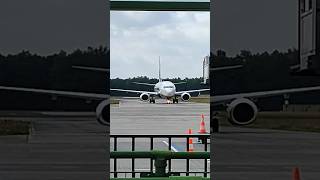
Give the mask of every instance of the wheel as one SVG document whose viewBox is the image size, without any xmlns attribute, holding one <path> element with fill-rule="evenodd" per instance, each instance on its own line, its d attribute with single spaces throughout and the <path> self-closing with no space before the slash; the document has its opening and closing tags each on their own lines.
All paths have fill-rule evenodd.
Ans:
<svg viewBox="0 0 320 180">
<path fill-rule="evenodd" d="M 153 99 L 153 104 L 155 104 L 155 99 Z"/>
<path fill-rule="evenodd" d="M 178 99 L 176 99 L 176 103 L 178 104 Z"/>
<path fill-rule="evenodd" d="M 149 103 L 152 103 L 153 101 L 153 99 L 151 99 L 150 98 Z"/>
</svg>

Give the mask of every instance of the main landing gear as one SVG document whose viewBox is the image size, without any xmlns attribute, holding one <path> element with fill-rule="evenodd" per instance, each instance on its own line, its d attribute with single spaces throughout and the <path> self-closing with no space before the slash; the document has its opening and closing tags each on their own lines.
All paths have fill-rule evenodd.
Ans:
<svg viewBox="0 0 320 180">
<path fill-rule="evenodd" d="M 154 98 L 150 98 L 149 102 L 155 104 L 155 99 Z"/>
<path fill-rule="evenodd" d="M 176 98 L 174 98 L 173 101 L 173 103 L 178 103 L 178 99 Z"/>
</svg>

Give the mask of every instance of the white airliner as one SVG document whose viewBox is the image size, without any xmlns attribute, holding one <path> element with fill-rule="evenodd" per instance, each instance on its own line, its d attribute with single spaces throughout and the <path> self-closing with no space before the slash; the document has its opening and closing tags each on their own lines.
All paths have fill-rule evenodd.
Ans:
<svg viewBox="0 0 320 180">
<path fill-rule="evenodd" d="M 231 124 L 240 126 L 247 125 L 252 123 L 256 120 L 258 109 L 254 101 L 255 100 L 262 97 L 266 97 L 284 95 L 295 93 L 313 91 L 320 91 L 320 86 L 316 86 L 314 87 L 294 88 L 290 89 L 276 90 L 256 92 L 235 94 L 225 95 L 211 96 L 211 105 L 224 105 L 226 109 L 228 115 L 228 119 Z M 110 100 L 110 96 L 107 94 L 101 94 L 82 92 L 77 92 L 54 90 L 37 89 L 33 88 L 16 87 L 0 86 L 0 89 L 5 90 L 35 93 L 49 94 L 55 96 L 65 96 L 70 97 L 81 98 L 87 100 L 100 100 L 101 102 L 96 109 L 96 114 L 98 122 L 104 125 L 109 125 L 110 121 L 109 118 Z M 175 86 L 172 82 L 166 81 L 162 81 L 160 78 L 158 83 L 154 85 L 156 91 L 152 92 L 116 89 L 119 91 L 133 92 L 137 93 L 141 93 L 140 98 L 143 100 L 147 100 L 152 97 L 159 95 L 161 96 L 174 98 L 179 94 L 183 100 L 190 98 L 189 92 L 199 92 L 204 91 L 209 89 L 203 89 L 187 91 L 175 91 Z M 74 68 L 98 71 L 109 72 L 109 69 L 75 66 Z M 210 71 L 221 70 L 221 68 L 214 68 Z M 139 83 L 139 84 L 150 85 L 154 84 Z"/>
<path fill-rule="evenodd" d="M 179 84 L 183 84 L 187 82 L 172 83 L 171 81 L 163 81 L 161 77 L 161 69 L 160 58 L 159 61 L 159 76 L 158 83 L 154 84 L 135 82 L 133 83 L 150 86 L 154 86 L 154 90 L 153 92 L 143 91 L 132 90 L 122 89 L 109 89 L 112 91 L 117 91 L 142 94 L 140 96 L 140 100 L 144 101 L 148 101 L 151 103 L 155 103 L 155 98 L 162 98 L 167 99 L 167 103 L 171 103 L 171 98 L 173 103 L 178 103 L 178 97 L 180 97 L 182 101 L 188 101 L 191 97 L 190 93 L 197 92 L 199 93 L 204 91 L 208 91 L 211 89 L 200 89 L 194 90 L 180 91 L 176 91 L 176 87 L 175 85 Z"/>
</svg>

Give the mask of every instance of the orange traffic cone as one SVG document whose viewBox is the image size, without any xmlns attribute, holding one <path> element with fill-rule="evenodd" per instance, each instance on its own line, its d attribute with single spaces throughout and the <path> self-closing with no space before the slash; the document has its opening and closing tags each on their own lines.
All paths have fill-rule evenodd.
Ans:
<svg viewBox="0 0 320 180">
<path fill-rule="evenodd" d="M 202 113 L 202 119 L 200 123 L 200 129 L 198 133 L 203 134 L 208 134 L 208 132 L 206 131 L 204 119 L 204 115 Z"/>
<path fill-rule="evenodd" d="M 188 152 L 193 152 L 194 150 L 193 143 L 193 139 L 190 137 L 188 141 L 188 145 L 189 149 Z M 190 127 L 188 130 L 188 134 L 192 134 L 192 130 Z"/>
<path fill-rule="evenodd" d="M 298 167 L 296 167 L 293 169 L 292 176 L 292 180 L 300 180 L 300 171 Z"/>
</svg>

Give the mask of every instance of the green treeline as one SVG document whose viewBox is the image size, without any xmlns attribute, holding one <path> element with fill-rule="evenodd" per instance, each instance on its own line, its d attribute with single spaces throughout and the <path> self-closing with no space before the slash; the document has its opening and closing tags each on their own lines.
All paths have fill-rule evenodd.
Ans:
<svg viewBox="0 0 320 180">
<path fill-rule="evenodd" d="M 239 64 L 243 65 L 243 68 L 234 70 L 222 71 L 212 74 L 211 82 L 214 86 L 216 94 L 221 94 L 241 92 L 260 91 L 296 87 L 316 85 L 320 85 L 320 79 L 316 77 L 303 77 L 293 76 L 291 73 L 290 66 L 298 64 L 298 51 L 289 49 L 287 52 L 283 52 L 275 51 L 271 53 L 266 52 L 262 53 L 253 54 L 249 51 L 244 50 L 234 57 L 228 57 L 225 52 L 218 50 L 216 54 L 214 54 L 211 66 L 220 66 L 234 64 Z"/>
<path fill-rule="evenodd" d="M 109 78 L 108 74 L 82 70 L 72 68 L 73 65 L 100 67 L 109 68 L 109 51 L 104 47 L 100 47 L 94 48 L 90 47 L 85 50 L 78 49 L 70 53 L 62 51 L 58 53 L 47 56 L 41 56 L 31 53 L 28 51 L 23 51 L 14 55 L 0 55 L 0 86 L 11 86 L 59 90 L 99 93 L 106 93 L 109 87 L 107 81 Z M 0 90 L 0 110 L 13 109 L 41 109 L 45 110 L 58 109 L 68 110 L 75 109 L 90 109 L 94 108 L 98 102 L 85 103 L 85 100 L 65 97 L 59 97 L 56 99 L 49 95 L 32 93 L 7 91 Z"/>
<path fill-rule="evenodd" d="M 96 82 L 106 82 L 105 74 L 94 73 L 87 71 L 72 68 L 73 65 L 101 67 L 108 68 L 109 64 L 107 58 L 108 54 L 107 49 L 103 47 L 95 48 L 90 47 L 86 50 L 80 50 L 78 49 L 69 54 L 63 51 L 49 56 L 40 56 L 36 54 L 33 54 L 27 51 L 23 51 L 15 55 L 8 55 L 6 56 L 0 55 L 0 85 L 29 87 L 49 89 L 60 89 L 80 91 L 100 92 L 104 92 L 106 88 L 106 84 Z"/>
</svg>

